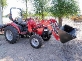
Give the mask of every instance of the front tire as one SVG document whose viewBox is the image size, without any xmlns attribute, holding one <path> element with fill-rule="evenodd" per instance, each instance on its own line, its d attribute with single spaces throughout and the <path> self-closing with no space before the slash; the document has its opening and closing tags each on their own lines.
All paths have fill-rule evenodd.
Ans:
<svg viewBox="0 0 82 61">
<path fill-rule="evenodd" d="M 51 35 L 44 37 L 43 35 L 42 37 L 44 41 L 49 41 L 51 37 Z"/>
<path fill-rule="evenodd" d="M 32 47 L 37 49 L 41 47 L 43 42 L 43 40 L 41 36 L 37 35 L 32 35 L 29 40 L 30 40 L 30 43 Z"/>
<path fill-rule="evenodd" d="M 4 33 L 6 40 L 7 41 L 11 44 L 12 44 L 16 43 L 19 37 L 19 35 L 17 29 L 12 26 L 7 26 L 4 31 Z"/>
</svg>

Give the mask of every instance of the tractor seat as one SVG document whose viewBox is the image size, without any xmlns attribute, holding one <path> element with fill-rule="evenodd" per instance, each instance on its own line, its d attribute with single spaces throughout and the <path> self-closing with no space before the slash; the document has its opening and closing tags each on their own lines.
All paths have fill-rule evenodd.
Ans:
<svg viewBox="0 0 82 61">
<path fill-rule="evenodd" d="M 17 21 L 19 25 L 25 26 L 26 24 L 27 23 L 23 21 L 22 18 L 18 18 Z"/>
<path fill-rule="evenodd" d="M 24 22 L 19 23 L 19 25 L 26 26 L 26 22 L 22 21 Z"/>
</svg>

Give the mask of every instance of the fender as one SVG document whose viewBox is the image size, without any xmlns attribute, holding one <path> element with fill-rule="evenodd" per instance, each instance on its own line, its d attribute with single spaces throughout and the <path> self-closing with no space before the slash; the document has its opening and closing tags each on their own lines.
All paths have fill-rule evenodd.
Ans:
<svg viewBox="0 0 82 61">
<path fill-rule="evenodd" d="M 7 24 L 7 26 L 10 25 L 8 26 L 12 26 L 17 29 L 18 33 L 20 34 L 21 33 L 19 27 L 16 25 L 18 24 L 16 24 L 12 22 L 12 23 Z"/>
</svg>

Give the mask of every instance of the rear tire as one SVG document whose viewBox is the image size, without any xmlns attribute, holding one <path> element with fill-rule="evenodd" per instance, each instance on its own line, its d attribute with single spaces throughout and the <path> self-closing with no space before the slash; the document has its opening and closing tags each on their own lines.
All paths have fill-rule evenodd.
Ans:
<svg viewBox="0 0 82 61">
<path fill-rule="evenodd" d="M 41 47 L 43 42 L 43 40 L 41 36 L 37 35 L 32 35 L 29 40 L 30 40 L 30 43 L 32 47 L 37 49 Z"/>
<path fill-rule="evenodd" d="M 4 33 L 6 40 L 7 41 L 11 44 L 12 44 L 16 43 L 19 38 L 19 35 L 17 29 L 12 26 L 7 26 L 4 31 Z"/>
</svg>

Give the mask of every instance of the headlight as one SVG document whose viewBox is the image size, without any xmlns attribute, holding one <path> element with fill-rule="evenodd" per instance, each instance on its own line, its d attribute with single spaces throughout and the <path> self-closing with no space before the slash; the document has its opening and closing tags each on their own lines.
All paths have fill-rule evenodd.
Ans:
<svg viewBox="0 0 82 61">
<path fill-rule="evenodd" d="M 48 29 L 44 29 L 44 31 L 48 31 Z"/>
</svg>

